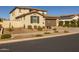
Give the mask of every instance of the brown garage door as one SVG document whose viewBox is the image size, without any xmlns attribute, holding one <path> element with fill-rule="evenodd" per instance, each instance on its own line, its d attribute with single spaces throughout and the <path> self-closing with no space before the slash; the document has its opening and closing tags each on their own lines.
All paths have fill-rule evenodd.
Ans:
<svg viewBox="0 0 79 59">
<path fill-rule="evenodd" d="M 56 19 L 46 19 L 45 21 L 45 25 L 48 26 L 56 26 Z"/>
</svg>

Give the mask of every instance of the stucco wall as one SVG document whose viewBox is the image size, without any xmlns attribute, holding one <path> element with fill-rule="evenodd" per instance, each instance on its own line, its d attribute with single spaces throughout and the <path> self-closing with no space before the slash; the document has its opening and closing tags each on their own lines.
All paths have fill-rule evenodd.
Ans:
<svg viewBox="0 0 79 59">
<path fill-rule="evenodd" d="M 27 15 L 26 15 L 24 20 L 24 17 L 23 17 L 16 19 L 22 21 L 22 24 L 25 24 L 26 28 L 27 28 L 28 25 L 31 25 L 33 28 L 36 24 L 36 26 L 41 26 L 41 27 L 45 26 L 45 18 L 42 16 L 36 13 L 31 14 Z M 31 16 L 39 16 L 39 23 L 31 23 Z"/>
<path fill-rule="evenodd" d="M 25 21 L 27 22 L 26 25 L 30 25 L 35 26 L 33 25 L 41 26 L 45 26 L 45 18 L 42 16 L 36 13 L 32 14 L 26 16 L 26 20 Z M 31 16 L 39 16 L 39 23 L 31 23 Z"/>
<path fill-rule="evenodd" d="M 3 20 L 2 25 L 4 28 L 10 28 L 8 27 L 13 26 L 14 28 L 18 28 L 23 27 L 23 25 L 22 21 L 4 21 Z"/>
<path fill-rule="evenodd" d="M 15 17 L 16 17 L 23 14 L 28 13 L 29 13 L 29 10 L 27 9 L 18 9 L 18 8 L 14 10 L 10 15 L 10 20 L 16 20 Z M 12 15 L 14 12 L 15 15 L 14 16 Z M 18 11 L 21 10 L 21 12 Z"/>
<path fill-rule="evenodd" d="M 41 27 L 45 26 L 45 18 L 42 16 L 36 13 L 32 14 L 26 16 L 25 17 L 25 21 L 24 19 L 20 20 L 18 19 L 14 21 L 4 21 L 0 23 L 0 25 L 1 23 L 4 28 L 9 28 L 10 25 L 14 27 L 15 28 L 19 28 L 24 26 L 25 25 L 27 29 L 28 25 L 31 25 L 33 28 L 36 24 L 36 26 L 41 26 Z M 39 23 L 31 23 L 31 17 L 32 15 L 35 16 L 39 16 Z M 17 20 L 18 20 L 18 21 L 17 22 Z"/>
</svg>

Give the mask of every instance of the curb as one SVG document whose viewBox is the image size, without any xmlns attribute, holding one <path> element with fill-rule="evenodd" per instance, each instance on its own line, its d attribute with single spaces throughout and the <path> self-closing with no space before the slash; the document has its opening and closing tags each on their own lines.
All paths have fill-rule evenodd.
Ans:
<svg viewBox="0 0 79 59">
<path fill-rule="evenodd" d="M 77 32 L 73 33 L 69 33 L 57 35 L 46 36 L 40 37 L 28 38 L 23 39 L 13 40 L 1 41 L 0 44 L 5 44 L 18 42 L 26 41 L 35 40 L 48 38 L 54 37 L 65 36 L 69 35 L 78 34 L 78 32 L 76 33 Z"/>
</svg>

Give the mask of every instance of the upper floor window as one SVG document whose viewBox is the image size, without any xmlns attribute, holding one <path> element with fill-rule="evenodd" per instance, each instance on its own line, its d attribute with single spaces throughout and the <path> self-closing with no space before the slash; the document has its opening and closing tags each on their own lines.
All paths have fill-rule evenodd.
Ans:
<svg viewBox="0 0 79 59">
<path fill-rule="evenodd" d="M 39 16 L 31 16 L 31 23 L 39 23 Z"/>
<path fill-rule="evenodd" d="M 42 12 L 45 14 L 47 14 L 47 12 Z"/>
</svg>

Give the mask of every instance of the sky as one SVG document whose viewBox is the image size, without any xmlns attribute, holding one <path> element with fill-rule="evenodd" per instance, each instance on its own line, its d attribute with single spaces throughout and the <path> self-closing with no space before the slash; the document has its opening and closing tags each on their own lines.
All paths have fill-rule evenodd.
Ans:
<svg viewBox="0 0 79 59">
<path fill-rule="evenodd" d="M 49 15 L 56 16 L 70 14 L 79 14 L 79 6 L 32 6 L 32 8 L 35 8 L 47 10 Z M 4 18 L 8 19 L 9 17 L 9 12 L 16 6 L 0 6 L 0 18 Z"/>
</svg>

